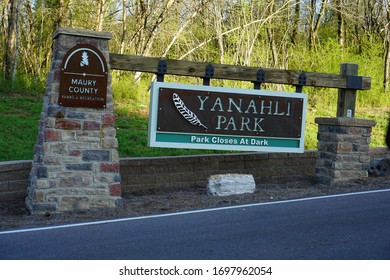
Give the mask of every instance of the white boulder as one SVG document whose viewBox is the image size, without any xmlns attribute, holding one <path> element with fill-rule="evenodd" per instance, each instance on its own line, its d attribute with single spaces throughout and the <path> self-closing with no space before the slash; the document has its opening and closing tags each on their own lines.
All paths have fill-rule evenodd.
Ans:
<svg viewBox="0 0 390 280">
<path fill-rule="evenodd" d="M 254 175 L 242 174 L 220 174 L 216 175 L 211 175 L 208 179 L 207 194 L 211 196 L 225 196 L 241 194 L 250 193 L 254 193 L 256 188 L 255 182 L 253 176 Z"/>
</svg>

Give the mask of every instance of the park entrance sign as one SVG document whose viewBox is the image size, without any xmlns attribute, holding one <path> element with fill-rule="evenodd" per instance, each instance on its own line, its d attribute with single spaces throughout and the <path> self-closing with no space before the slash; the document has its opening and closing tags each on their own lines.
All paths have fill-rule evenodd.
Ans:
<svg viewBox="0 0 390 280">
<path fill-rule="evenodd" d="M 59 105 L 73 107 L 96 108 L 106 108 L 107 83 L 108 75 L 108 69 L 106 61 L 102 53 L 94 46 L 86 44 L 78 44 L 67 52 L 63 60 L 60 75 L 60 86 Z"/>
<path fill-rule="evenodd" d="M 154 82 L 151 88 L 151 96 L 149 120 L 149 133 L 148 146 L 155 147 L 186 148 L 199 149 L 230 150 L 268 152 L 293 152 L 300 153 L 304 152 L 304 138 L 307 96 L 301 93 L 296 93 L 228 88 L 205 86 L 188 85 L 172 83 Z"/>
</svg>

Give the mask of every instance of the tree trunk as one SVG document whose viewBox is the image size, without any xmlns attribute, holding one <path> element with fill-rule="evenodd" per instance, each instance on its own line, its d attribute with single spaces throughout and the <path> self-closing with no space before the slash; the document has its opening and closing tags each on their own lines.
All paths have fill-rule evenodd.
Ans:
<svg viewBox="0 0 390 280">
<path fill-rule="evenodd" d="M 309 37 L 309 45 L 310 49 L 314 49 L 315 45 L 315 41 L 317 36 L 322 17 L 325 11 L 326 4 L 326 0 L 321 0 L 320 9 L 318 15 L 316 14 L 317 2 L 316 0 L 312 0 L 310 1 L 311 9 L 310 16 Z"/>
<path fill-rule="evenodd" d="M 96 27 L 97 31 L 101 31 L 103 30 L 103 26 L 105 14 L 104 5 L 105 7 L 106 0 L 99 0 L 98 3 L 98 17 L 97 15 L 98 21 Z"/>
<path fill-rule="evenodd" d="M 166 0 L 168 1 L 164 2 L 164 6 L 154 24 L 152 25 L 150 33 L 146 36 L 141 36 L 144 38 L 141 38 L 142 42 L 142 47 L 141 52 L 139 55 L 147 56 L 149 55 L 155 39 L 158 33 L 158 31 L 161 26 L 161 25 L 166 18 L 168 14 L 170 9 L 175 2 L 174 0 Z M 136 82 L 138 82 L 142 74 L 141 72 L 136 72 L 134 76 L 135 83 Z"/>
<path fill-rule="evenodd" d="M 297 44 L 297 38 L 299 27 L 300 12 L 301 6 L 301 0 L 296 0 L 295 5 L 295 10 L 293 24 L 293 28 L 291 40 L 294 45 Z"/>
<path fill-rule="evenodd" d="M 310 4 L 309 19 L 309 24 L 308 29 L 309 34 L 308 38 L 309 48 L 310 50 L 313 49 L 314 45 L 314 37 L 313 33 L 315 16 L 315 5 L 316 1 L 314 0 L 310 0 Z"/>
<path fill-rule="evenodd" d="M 385 52 L 384 71 L 384 89 L 386 92 L 389 88 L 390 80 L 390 38 L 388 38 L 386 43 Z"/>
<path fill-rule="evenodd" d="M 387 2 L 387 6 L 383 7 L 385 8 L 384 15 L 385 13 L 387 21 L 386 19 L 384 26 L 385 32 L 384 43 L 385 47 L 384 66 L 384 88 L 386 92 L 389 88 L 390 82 L 390 13 L 389 2 L 385 0 L 385 4 Z"/>
<path fill-rule="evenodd" d="M 275 4 L 274 0 L 269 0 L 268 3 L 268 13 L 269 21 L 266 27 L 267 36 L 269 41 L 271 51 L 272 55 L 273 67 L 277 68 L 279 64 L 278 53 L 274 36 L 273 16 L 274 12 L 274 4 Z"/>
<path fill-rule="evenodd" d="M 198 14 L 210 0 L 206 0 L 204 1 L 198 5 L 194 12 L 192 13 L 190 17 L 188 17 L 184 23 L 183 23 L 175 34 L 171 41 L 168 45 L 163 54 L 162 53 L 162 57 L 166 57 L 166 56 L 173 45 L 177 40 L 181 34 L 186 28 L 188 25 Z"/>
<path fill-rule="evenodd" d="M 13 81 L 15 73 L 16 64 L 17 58 L 17 36 L 18 14 L 18 10 L 19 0 L 10 0 L 7 4 L 8 11 L 7 35 L 5 39 L 4 63 L 4 76 L 5 80 Z"/>
<path fill-rule="evenodd" d="M 161 26 L 162 22 L 165 20 L 168 13 L 171 7 L 174 3 L 176 1 L 172 0 L 168 0 L 165 4 L 164 7 L 161 12 L 155 23 L 152 27 L 152 30 L 145 43 L 142 55 L 148 56 L 149 54 L 158 31 Z"/>
<path fill-rule="evenodd" d="M 344 8 L 342 4 L 342 0 L 337 0 L 336 3 L 337 10 L 337 14 L 338 30 L 337 28 L 338 34 L 338 38 L 339 44 L 341 48 L 344 48 L 345 44 L 345 22 L 343 14 L 344 10 Z"/>
<path fill-rule="evenodd" d="M 223 18 L 222 20 L 223 7 L 223 3 L 220 2 L 222 1 L 216 1 L 214 9 L 214 21 L 216 32 L 218 43 L 218 44 L 220 51 L 220 63 L 223 64 L 224 62 L 224 50 L 223 37 L 222 32 L 223 34 L 222 28 L 222 24 Z"/>
<path fill-rule="evenodd" d="M 127 15 L 127 3 L 126 5 L 127 0 L 122 0 L 122 9 L 123 7 L 122 16 L 122 32 L 120 50 L 120 54 L 124 54 L 125 52 L 125 44 L 127 29 L 126 25 Z"/>
<path fill-rule="evenodd" d="M 68 26 L 68 21 L 70 24 L 70 18 L 68 14 L 69 12 L 69 7 L 71 3 L 71 0 L 60 0 L 58 3 L 57 20 L 56 18 L 55 24 L 55 28 L 57 28 L 63 26 Z"/>
</svg>

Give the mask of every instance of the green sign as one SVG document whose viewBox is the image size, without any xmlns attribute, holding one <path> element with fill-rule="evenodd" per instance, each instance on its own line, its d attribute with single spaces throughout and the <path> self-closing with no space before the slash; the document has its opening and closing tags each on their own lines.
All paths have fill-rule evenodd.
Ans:
<svg viewBox="0 0 390 280">
<path fill-rule="evenodd" d="M 250 90 L 168 83 L 154 82 L 152 86 L 149 119 L 149 134 L 148 145 L 152 147 L 164 147 L 202 149 L 271 152 L 304 152 L 304 145 L 305 115 L 307 98 L 305 94 L 299 93 L 277 92 L 258 90 Z"/>
</svg>

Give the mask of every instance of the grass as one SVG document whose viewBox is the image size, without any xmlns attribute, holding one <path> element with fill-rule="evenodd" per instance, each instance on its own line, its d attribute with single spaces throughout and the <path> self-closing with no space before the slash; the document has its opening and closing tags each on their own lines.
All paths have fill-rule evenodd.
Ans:
<svg viewBox="0 0 390 280">
<path fill-rule="evenodd" d="M 142 84 L 132 88 L 128 85 L 132 82 L 122 83 L 113 82 L 114 93 L 117 135 L 119 143 L 119 151 L 120 157 L 138 157 L 161 156 L 192 155 L 210 153 L 216 153 L 216 151 L 204 150 L 153 148 L 147 147 L 148 121 L 148 108 L 149 100 L 147 86 Z M 33 158 L 33 148 L 36 140 L 38 124 L 42 108 L 43 94 L 35 91 L 24 94 L 16 94 L 12 92 L 0 93 L 0 161 L 20 160 Z M 316 149 L 317 141 L 317 126 L 314 121 L 316 117 L 332 117 L 336 116 L 337 92 L 330 90 L 318 90 L 309 93 L 305 138 L 305 150 L 311 150 Z M 382 104 L 379 106 L 359 104 L 359 97 L 355 117 L 374 120 L 378 123 L 373 129 L 371 147 L 385 146 L 385 132 L 388 125 L 388 114 L 390 94 L 382 94 Z M 230 151 L 222 151 L 223 154 Z M 358 94 L 368 94 L 364 92 Z"/>
<path fill-rule="evenodd" d="M 33 159 L 33 149 L 37 135 L 38 129 L 38 122 L 42 108 L 42 98 L 37 97 L 13 96 L 8 96 L 0 95 L 0 161 L 5 161 L 25 159 Z"/>
</svg>

